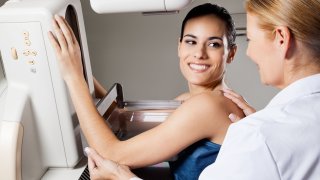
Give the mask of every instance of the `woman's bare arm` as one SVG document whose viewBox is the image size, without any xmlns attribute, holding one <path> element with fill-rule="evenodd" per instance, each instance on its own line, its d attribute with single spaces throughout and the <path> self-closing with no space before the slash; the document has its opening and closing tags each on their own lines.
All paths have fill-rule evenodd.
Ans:
<svg viewBox="0 0 320 180">
<path fill-rule="evenodd" d="M 95 92 L 95 97 L 100 99 L 104 97 L 107 93 L 107 91 L 95 77 L 93 77 L 94 86 Z"/>
<path fill-rule="evenodd" d="M 204 138 L 214 138 L 214 134 L 224 134 L 228 126 L 227 115 L 210 95 L 206 94 L 201 95 L 191 98 L 180 106 L 164 123 L 152 129 L 125 141 L 120 141 L 116 138 L 111 130 L 106 124 L 104 120 L 98 113 L 93 102 L 86 83 L 82 75 L 81 55 L 79 47 L 70 28 L 62 17 L 56 17 L 54 24 L 57 39 L 49 32 L 49 37 L 56 51 L 61 72 L 64 79 L 67 85 L 80 122 L 81 127 L 88 141 L 89 145 L 105 158 L 133 167 L 140 167 L 160 162 L 166 160 L 195 142 Z M 221 121 L 221 117 L 226 117 Z"/>
</svg>

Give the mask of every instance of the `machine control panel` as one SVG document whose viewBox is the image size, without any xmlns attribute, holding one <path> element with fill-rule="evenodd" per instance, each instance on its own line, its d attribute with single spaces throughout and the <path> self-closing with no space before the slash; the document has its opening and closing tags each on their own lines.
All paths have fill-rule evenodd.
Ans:
<svg viewBox="0 0 320 180">
<path fill-rule="evenodd" d="M 30 48 L 30 47 L 32 44 L 32 42 L 30 38 L 30 34 L 27 30 L 23 32 L 24 39 L 24 43 L 26 47 L 25 51 L 24 49 L 23 51 L 23 55 L 29 58 L 29 60 L 27 60 L 27 64 L 31 65 L 35 65 L 36 63 L 36 61 L 34 59 L 35 56 L 37 56 L 37 51 Z M 36 73 L 36 69 L 33 67 L 31 69 L 30 67 L 30 71 L 33 73 Z"/>
<path fill-rule="evenodd" d="M 2 24 L 2 28 L 4 26 L 8 27 L 0 30 L 0 36 L 2 40 L 7 39 L 5 47 L 1 47 L 4 59 L 11 59 L 15 61 L 17 67 L 15 69 L 19 68 L 19 71 L 27 71 L 24 73 L 35 74 L 40 73 L 39 68 L 45 70 L 47 66 L 46 61 L 47 58 L 45 53 L 44 38 L 42 35 L 41 24 L 36 22 L 32 22 L 28 23 L 6 23 Z M 23 76 L 28 75 L 24 74 Z M 10 29 L 10 31 L 7 30 Z"/>
</svg>

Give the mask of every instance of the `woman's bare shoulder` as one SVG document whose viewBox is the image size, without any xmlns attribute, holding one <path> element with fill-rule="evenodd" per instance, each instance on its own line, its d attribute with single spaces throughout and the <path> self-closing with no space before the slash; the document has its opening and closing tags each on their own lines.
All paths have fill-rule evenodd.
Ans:
<svg viewBox="0 0 320 180">
<path fill-rule="evenodd" d="M 191 101 L 190 103 L 202 104 L 202 108 L 208 107 L 211 112 L 216 112 L 216 113 L 220 112 L 224 114 L 227 113 L 228 115 L 231 113 L 235 113 L 239 115 L 239 117 L 242 117 L 242 112 L 240 108 L 233 102 L 229 99 L 224 96 L 223 93 L 224 92 L 206 92 L 192 97 L 187 101 Z"/>
<path fill-rule="evenodd" d="M 227 129 L 231 122 L 228 118 L 228 111 L 225 107 L 227 106 L 225 102 L 224 98 L 219 95 L 215 94 L 208 92 L 210 93 L 202 93 L 194 96 L 190 98 L 185 102 L 181 106 L 180 112 L 184 114 L 183 123 L 193 124 L 194 130 L 202 133 L 200 134 L 205 134 L 207 138 L 216 143 L 221 143 Z"/>
<path fill-rule="evenodd" d="M 176 97 L 175 100 L 184 101 L 190 98 L 190 93 L 186 92 L 188 93 L 184 93 Z"/>
<path fill-rule="evenodd" d="M 182 104 L 180 109 L 182 110 L 184 114 L 190 114 L 188 115 L 195 114 L 200 116 L 198 117 L 204 117 L 203 121 L 213 121 L 223 119 L 227 119 L 228 121 L 228 116 L 229 114 L 234 112 L 234 108 L 236 108 L 236 105 L 234 104 L 221 93 L 219 92 L 205 92 L 198 94 L 191 97 L 186 101 Z"/>
<path fill-rule="evenodd" d="M 218 121 L 222 118 L 227 118 L 227 112 L 226 103 L 225 103 L 223 98 L 209 92 L 210 93 L 202 93 L 191 97 L 186 101 L 182 104 L 179 110 L 183 112 L 183 114 L 188 114 L 188 116 L 193 117 L 197 117 L 197 123 L 201 122 L 210 123 L 210 124 L 214 121 Z"/>
<path fill-rule="evenodd" d="M 189 104 L 197 104 L 201 105 L 201 108 L 208 108 L 212 111 L 213 110 L 224 110 L 224 104 L 226 104 L 225 100 L 226 100 L 220 93 L 206 92 L 199 94 L 192 97 L 187 100 L 191 103 Z"/>
</svg>

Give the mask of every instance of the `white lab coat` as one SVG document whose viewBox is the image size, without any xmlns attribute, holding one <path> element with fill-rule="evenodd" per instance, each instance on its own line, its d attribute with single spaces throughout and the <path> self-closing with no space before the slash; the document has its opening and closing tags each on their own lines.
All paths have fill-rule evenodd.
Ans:
<svg viewBox="0 0 320 180">
<path fill-rule="evenodd" d="M 199 180 L 276 180 L 280 179 L 287 180 L 320 180 L 320 73 L 297 81 L 293 83 L 278 93 L 264 109 L 247 117 L 239 122 L 232 124 L 229 128 L 225 139 L 219 154 L 215 163 L 207 167 L 201 174 Z"/>
</svg>

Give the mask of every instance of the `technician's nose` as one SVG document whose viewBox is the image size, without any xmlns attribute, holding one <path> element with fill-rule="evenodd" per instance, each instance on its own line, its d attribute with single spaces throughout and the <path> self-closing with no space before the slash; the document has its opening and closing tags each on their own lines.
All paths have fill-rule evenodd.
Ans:
<svg viewBox="0 0 320 180">
<path fill-rule="evenodd" d="M 199 59 L 207 59 L 208 57 L 206 50 L 206 47 L 204 46 L 200 46 L 195 50 L 194 54 L 194 58 Z"/>
</svg>

